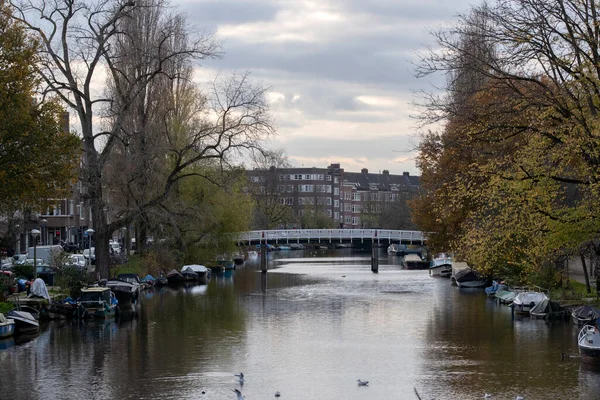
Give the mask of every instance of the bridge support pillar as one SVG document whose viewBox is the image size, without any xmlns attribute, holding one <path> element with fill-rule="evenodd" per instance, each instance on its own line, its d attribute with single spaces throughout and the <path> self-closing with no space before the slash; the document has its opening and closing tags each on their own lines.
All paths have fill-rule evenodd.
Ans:
<svg viewBox="0 0 600 400">
<path fill-rule="evenodd" d="M 267 248 L 266 241 L 265 243 L 261 243 L 261 269 L 262 273 L 266 274 L 267 272 Z"/>
<path fill-rule="evenodd" d="M 371 269 L 373 273 L 378 273 L 379 261 L 378 254 L 379 250 L 377 244 L 375 240 L 373 240 L 372 244 L 371 265 Z"/>
</svg>

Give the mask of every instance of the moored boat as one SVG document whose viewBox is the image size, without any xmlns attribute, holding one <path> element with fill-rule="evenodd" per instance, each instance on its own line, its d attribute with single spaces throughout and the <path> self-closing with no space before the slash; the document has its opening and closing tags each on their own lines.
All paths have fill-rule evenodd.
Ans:
<svg viewBox="0 0 600 400">
<path fill-rule="evenodd" d="M 199 281 L 199 276 L 192 268 L 188 266 L 184 266 L 180 272 L 186 282 L 195 282 Z"/>
<path fill-rule="evenodd" d="M 521 314 L 528 315 L 533 307 L 537 304 L 549 298 L 544 293 L 540 292 L 522 292 L 517 294 L 512 303 L 516 314 Z"/>
<path fill-rule="evenodd" d="M 404 256 L 404 258 L 402 264 L 405 269 L 411 269 L 409 270 L 418 269 L 424 269 L 428 268 L 428 263 L 422 259 L 420 255 L 414 254 L 408 254 Z"/>
<path fill-rule="evenodd" d="M 115 295 L 117 300 L 120 307 L 128 306 L 136 302 L 139 295 L 140 289 L 140 285 L 134 282 L 129 282 L 123 279 L 117 278 L 113 279 L 109 279 L 106 283 L 106 287 L 110 289 Z"/>
<path fill-rule="evenodd" d="M 21 334 L 28 333 L 30 334 L 39 332 L 39 322 L 28 312 L 24 311 L 20 311 L 15 308 L 7 313 L 8 318 L 14 320 L 15 326 L 15 333 Z"/>
<path fill-rule="evenodd" d="M 600 333 L 596 321 L 596 325 L 584 325 L 578 336 L 578 346 L 580 355 L 583 362 L 600 365 Z"/>
<path fill-rule="evenodd" d="M 470 268 L 466 268 L 454 273 L 454 279 L 458 287 L 463 288 L 481 288 L 486 286 L 487 280 L 483 277 L 476 271 Z"/>
<path fill-rule="evenodd" d="M 173 269 L 168 273 L 166 277 L 169 285 L 178 285 L 184 282 L 185 280 L 183 276 L 180 273 Z"/>
<path fill-rule="evenodd" d="M 106 319 L 114 317 L 117 311 L 117 306 L 118 302 L 114 294 L 108 287 L 90 287 L 81 289 L 81 296 L 78 302 L 78 308 L 76 314 L 80 318 L 91 318 Z"/>
<path fill-rule="evenodd" d="M 574 309 L 571 313 L 573 320 L 576 324 L 581 325 L 592 323 L 596 321 L 600 316 L 600 311 L 596 308 L 589 305 L 583 305 Z"/>
<path fill-rule="evenodd" d="M 204 284 L 207 283 L 210 277 L 211 271 L 210 269 L 203 265 L 195 264 L 191 264 L 193 265 L 187 265 L 183 266 L 182 271 L 182 272 L 187 269 L 191 269 L 197 276 L 197 279 L 199 282 Z"/>
<path fill-rule="evenodd" d="M 452 272 L 452 258 L 447 256 L 444 254 L 440 254 L 435 257 L 432 261 L 429 268 L 429 275 L 433 277 L 439 276 L 442 277 L 449 277 Z"/>
<path fill-rule="evenodd" d="M 15 330 L 15 321 L 12 319 L 8 319 L 3 315 L 5 314 L 0 313 L 0 339 L 3 339 L 9 337 L 13 335 Z"/>
</svg>

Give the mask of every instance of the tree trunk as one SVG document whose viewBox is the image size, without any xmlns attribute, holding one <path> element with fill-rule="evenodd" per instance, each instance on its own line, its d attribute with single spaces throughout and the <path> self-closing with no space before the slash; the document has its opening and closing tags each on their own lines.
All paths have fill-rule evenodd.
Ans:
<svg viewBox="0 0 600 400">
<path fill-rule="evenodd" d="M 582 265 L 583 271 L 585 278 L 586 287 L 587 293 L 591 293 L 591 288 L 588 273 L 584 255 L 581 253 L 580 252 L 580 257 Z"/>
</svg>

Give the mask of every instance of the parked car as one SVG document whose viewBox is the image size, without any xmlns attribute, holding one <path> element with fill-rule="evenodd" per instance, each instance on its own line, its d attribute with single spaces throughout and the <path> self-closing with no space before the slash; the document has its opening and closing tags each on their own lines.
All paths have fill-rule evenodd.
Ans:
<svg viewBox="0 0 600 400">
<path fill-rule="evenodd" d="M 112 253 L 116 254 L 120 254 L 121 252 L 121 248 L 119 243 L 112 241 L 109 244 L 110 248 Z"/>
<path fill-rule="evenodd" d="M 95 265 L 95 247 L 91 247 L 91 249 L 85 249 L 84 249 L 82 253 L 85 258 L 86 259 L 90 258 L 90 252 L 91 254 L 91 264 L 94 265 Z M 91 253 L 90 251 L 91 250 Z"/>
<path fill-rule="evenodd" d="M 66 265 L 73 266 L 75 266 L 79 268 L 85 268 L 87 263 L 86 258 L 83 254 L 73 254 L 68 256 L 66 261 Z"/>
<path fill-rule="evenodd" d="M 13 256 L 13 263 L 12 261 L 13 266 L 18 265 L 23 265 L 27 259 L 27 254 L 17 254 Z"/>
</svg>

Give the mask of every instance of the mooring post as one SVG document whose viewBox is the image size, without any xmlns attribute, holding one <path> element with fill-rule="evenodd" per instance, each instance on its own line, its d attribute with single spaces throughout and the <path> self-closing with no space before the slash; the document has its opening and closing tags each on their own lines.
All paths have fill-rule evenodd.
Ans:
<svg viewBox="0 0 600 400">
<path fill-rule="evenodd" d="M 262 232 L 262 237 L 260 249 L 261 251 L 261 269 L 262 273 L 267 273 L 267 245 L 264 232 Z"/>
<path fill-rule="evenodd" d="M 375 231 L 375 235 L 372 241 L 372 246 L 371 265 L 371 269 L 373 273 L 378 273 L 378 266 L 379 262 L 378 253 L 378 247 L 376 239 L 377 239 L 377 231 Z"/>
</svg>

